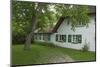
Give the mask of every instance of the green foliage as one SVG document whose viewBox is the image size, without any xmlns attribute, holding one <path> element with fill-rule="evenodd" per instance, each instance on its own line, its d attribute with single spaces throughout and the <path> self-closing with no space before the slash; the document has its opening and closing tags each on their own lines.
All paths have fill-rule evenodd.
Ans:
<svg viewBox="0 0 100 67">
<path fill-rule="evenodd" d="M 35 28 L 39 31 L 45 32 L 49 29 L 53 27 L 55 23 L 59 18 L 61 16 L 66 16 L 64 17 L 68 16 L 70 19 L 72 25 L 72 29 L 75 29 L 75 26 L 79 23 L 83 23 L 81 24 L 86 25 L 90 22 L 88 22 L 89 20 L 88 11 L 89 13 L 88 8 L 89 7 L 80 5 L 78 6 L 79 5 L 74 5 L 60 4 L 42 3 L 42 11 L 39 13 L 42 13 L 38 15 L 38 23 L 36 27 L 38 28 Z M 28 31 L 29 33 L 32 27 L 32 15 L 35 15 L 35 10 L 37 9 L 35 9 L 38 4 L 39 3 L 33 2 L 29 2 L 17 1 L 13 1 L 12 4 L 13 8 L 12 9 L 13 14 L 12 17 L 13 23 L 22 24 L 25 29 L 26 33 Z"/>
<path fill-rule="evenodd" d="M 80 23 L 85 26 L 88 26 L 89 20 L 89 16 L 88 15 L 89 11 L 88 6 L 82 5 L 73 5 L 59 4 L 61 5 L 57 4 L 55 7 L 56 10 L 59 14 L 60 12 L 60 15 L 68 18 L 69 17 L 70 22 L 72 26 L 72 30 L 75 30 L 76 25 Z"/>
<path fill-rule="evenodd" d="M 24 33 L 29 33 L 31 29 L 32 25 L 32 14 L 34 14 L 34 3 L 28 2 L 17 1 L 13 1 L 12 4 L 12 26 L 13 24 L 12 28 L 15 28 L 13 30 L 14 32 L 18 32 L 23 33 L 24 30 Z M 20 30 L 22 31 L 17 31 Z"/>
<path fill-rule="evenodd" d="M 37 14 L 35 12 L 36 9 L 35 9 L 38 4 L 39 3 L 29 2 L 17 1 L 13 1 L 12 4 L 13 7 L 12 10 L 13 13 L 12 18 L 13 25 L 14 23 L 18 24 L 22 24 L 24 28 L 23 31 L 25 28 L 26 33 L 31 31 L 32 25 L 32 18 L 33 20 L 32 15 L 33 15 Z M 51 4 L 44 4 L 40 7 L 42 7 L 42 11 L 41 14 L 36 15 L 38 16 L 38 23 L 36 27 L 37 27 L 37 30 L 42 31 L 47 31 L 47 29 L 49 29 L 52 25 L 53 27 L 54 22 L 55 24 L 56 19 L 54 11 L 51 11 L 49 7 L 50 7 Z"/>
<path fill-rule="evenodd" d="M 74 28 L 77 24 L 81 23 L 82 25 L 87 26 L 89 22 L 89 18 L 88 13 L 89 13 L 88 8 L 87 6 L 76 6 L 76 9 L 75 7 L 71 8 L 74 10 L 71 12 L 72 14 L 73 15 L 69 17 L 73 18 L 71 19 L 72 23 L 72 28 Z"/>
<path fill-rule="evenodd" d="M 35 3 L 31 2 L 27 2 L 19 1 L 13 1 L 12 4 L 12 13 L 13 11 L 12 19 L 18 23 L 19 21 L 21 22 L 25 22 L 25 21 L 29 22 L 33 19 L 30 18 L 32 18 L 32 14 L 36 14 L 34 13 Z"/>
<path fill-rule="evenodd" d="M 12 44 L 21 44 L 25 43 L 25 40 L 26 36 L 22 34 L 18 33 L 16 34 L 12 34 Z"/>
</svg>

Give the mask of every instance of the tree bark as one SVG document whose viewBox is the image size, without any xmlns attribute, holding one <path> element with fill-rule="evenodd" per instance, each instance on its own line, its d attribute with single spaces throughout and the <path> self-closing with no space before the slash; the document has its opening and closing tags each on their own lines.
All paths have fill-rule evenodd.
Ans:
<svg viewBox="0 0 100 67">
<path fill-rule="evenodd" d="M 27 35 L 25 44 L 24 49 L 25 50 L 29 50 L 31 47 L 31 43 L 32 39 L 31 41 L 32 37 L 34 37 L 34 31 L 36 27 L 37 23 L 37 19 L 36 15 L 33 19 L 33 24 L 31 32 Z"/>
<path fill-rule="evenodd" d="M 30 50 L 31 46 L 31 41 L 33 40 L 31 40 L 33 36 L 34 38 L 34 32 L 38 22 L 37 23 L 38 18 L 37 20 L 39 13 L 40 15 L 42 11 L 42 7 L 40 6 L 42 6 L 39 2 L 38 5 L 34 12 L 35 12 L 35 16 L 33 13 L 32 20 L 33 24 L 31 32 L 27 35 L 25 44 L 24 49 L 25 50 Z"/>
</svg>

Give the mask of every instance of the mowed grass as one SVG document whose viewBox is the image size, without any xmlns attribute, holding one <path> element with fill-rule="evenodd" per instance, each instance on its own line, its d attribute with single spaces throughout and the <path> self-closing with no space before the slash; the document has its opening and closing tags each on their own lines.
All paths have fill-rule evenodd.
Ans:
<svg viewBox="0 0 100 67">
<path fill-rule="evenodd" d="M 49 61 L 51 57 L 57 56 L 61 56 L 62 54 L 66 56 L 65 57 L 68 55 L 69 56 L 75 61 L 94 61 L 95 59 L 95 53 L 93 52 L 84 52 L 77 50 L 67 48 L 55 47 L 51 46 L 53 47 L 45 46 L 44 46 L 40 44 L 34 44 L 31 46 L 31 50 L 27 51 L 24 51 L 23 48 L 25 46 L 21 45 L 13 45 L 12 48 L 12 63 L 13 65 L 17 65 L 32 64 L 38 64 L 51 63 Z"/>
</svg>

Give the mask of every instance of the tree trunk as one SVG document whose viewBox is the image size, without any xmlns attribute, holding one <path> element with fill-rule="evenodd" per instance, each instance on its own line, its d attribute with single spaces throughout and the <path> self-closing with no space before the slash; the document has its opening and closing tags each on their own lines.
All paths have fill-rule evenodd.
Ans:
<svg viewBox="0 0 100 67">
<path fill-rule="evenodd" d="M 31 47 L 31 40 L 33 36 L 34 38 L 34 31 L 36 27 L 38 22 L 37 21 L 38 15 L 42 13 L 42 10 L 43 6 L 42 5 L 44 4 L 39 3 L 38 4 L 37 8 L 32 12 L 34 12 L 32 18 L 33 25 L 32 28 L 31 33 L 30 31 L 29 35 L 27 35 L 25 44 L 24 49 L 25 50 L 29 50 Z M 37 5 L 37 4 L 36 3 L 36 5 Z M 34 15 L 34 13 L 35 13 L 35 14 Z"/>
<path fill-rule="evenodd" d="M 31 32 L 26 38 L 25 47 L 24 45 L 24 50 L 29 50 L 31 48 L 31 44 L 32 34 Z"/>
<path fill-rule="evenodd" d="M 31 32 L 27 35 L 25 44 L 24 49 L 25 50 L 29 50 L 31 47 L 31 43 L 32 39 L 31 41 L 32 37 L 34 37 L 34 31 L 36 27 L 37 23 L 37 19 L 36 15 L 33 19 L 33 24 Z"/>
</svg>

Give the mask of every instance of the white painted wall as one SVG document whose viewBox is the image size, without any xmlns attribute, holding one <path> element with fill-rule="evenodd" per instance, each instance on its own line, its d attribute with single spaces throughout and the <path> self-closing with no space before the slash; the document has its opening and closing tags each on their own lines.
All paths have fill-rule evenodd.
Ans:
<svg viewBox="0 0 100 67">
<path fill-rule="evenodd" d="M 58 29 L 57 31 L 58 32 L 51 35 L 51 42 L 52 42 L 57 45 L 62 47 L 69 48 L 78 49 L 82 49 L 83 46 L 85 42 L 85 39 L 88 44 L 89 42 L 89 51 L 95 51 L 95 16 L 91 16 L 89 26 L 88 28 L 84 27 L 77 27 L 74 33 L 73 29 L 72 31 L 71 29 L 71 25 L 69 24 L 68 26 L 67 21 L 67 19 L 65 19 Z M 67 35 L 71 34 L 81 34 L 82 36 L 82 42 L 83 43 L 79 44 L 68 43 L 68 38 L 66 38 L 67 41 L 63 43 L 59 42 L 56 42 L 55 38 L 57 37 L 54 35 L 59 34 L 57 33 Z M 65 36 L 67 37 L 69 36 Z"/>
</svg>

